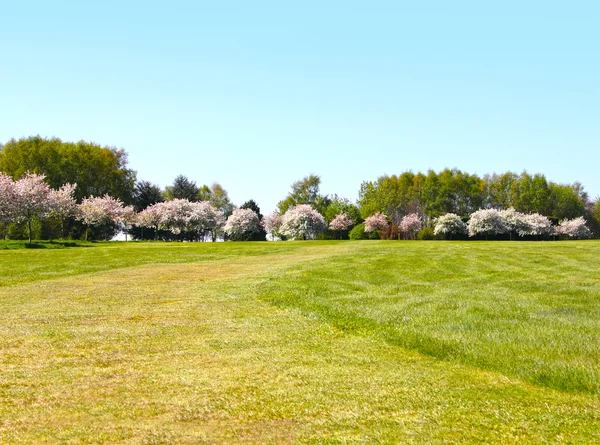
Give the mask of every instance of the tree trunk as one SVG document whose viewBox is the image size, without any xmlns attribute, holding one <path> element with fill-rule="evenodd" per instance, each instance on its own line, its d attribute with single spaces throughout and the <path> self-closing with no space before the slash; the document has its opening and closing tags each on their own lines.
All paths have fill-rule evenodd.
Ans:
<svg viewBox="0 0 600 445">
<path fill-rule="evenodd" d="M 30 220 L 29 218 L 27 226 L 28 225 L 29 240 L 29 244 L 33 243 L 32 242 L 32 237 L 31 222 L 31 218 Z"/>
</svg>

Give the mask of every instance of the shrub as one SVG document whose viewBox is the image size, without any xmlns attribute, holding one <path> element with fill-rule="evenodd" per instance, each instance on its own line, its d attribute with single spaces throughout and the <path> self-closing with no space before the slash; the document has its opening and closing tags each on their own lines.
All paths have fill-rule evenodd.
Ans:
<svg viewBox="0 0 600 445">
<path fill-rule="evenodd" d="M 418 232 L 417 237 L 420 240 L 432 240 L 436 239 L 436 236 L 433 230 L 434 229 L 428 228 L 427 227 L 422 229 Z"/>
<path fill-rule="evenodd" d="M 379 239 L 377 232 L 365 232 L 365 227 L 362 223 L 356 225 L 351 231 L 350 229 L 349 236 L 350 240 L 356 240 Z"/>
</svg>

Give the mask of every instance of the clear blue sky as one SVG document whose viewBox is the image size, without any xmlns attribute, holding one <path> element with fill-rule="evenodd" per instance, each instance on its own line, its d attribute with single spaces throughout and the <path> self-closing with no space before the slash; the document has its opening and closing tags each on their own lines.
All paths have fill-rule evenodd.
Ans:
<svg viewBox="0 0 600 445">
<path fill-rule="evenodd" d="M 600 193 L 600 1 L 407 2 L 323 1 L 283 2 L 197 2 L 47 1 L 0 2 L 0 55 L 0 141 L 38 134 L 70 141 L 85 140 L 125 148 L 139 177 L 166 186 L 180 173 L 200 183 L 221 182 L 237 205 L 253 197 L 267 214 L 287 193 L 292 182 L 312 172 L 322 177 L 322 191 L 356 199 L 361 182 L 386 174 L 453 167 L 472 173 L 539 171 L 555 182 L 581 182 L 593 198 Z"/>
</svg>

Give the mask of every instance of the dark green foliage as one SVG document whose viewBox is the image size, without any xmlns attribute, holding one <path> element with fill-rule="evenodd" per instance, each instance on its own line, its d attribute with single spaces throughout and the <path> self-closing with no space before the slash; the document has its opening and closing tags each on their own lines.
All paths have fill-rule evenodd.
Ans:
<svg viewBox="0 0 600 445">
<path fill-rule="evenodd" d="M 246 235 L 244 240 L 251 241 L 266 241 L 266 232 L 261 224 L 261 226 L 258 232 L 253 232 Z M 261 212 L 259 207 L 255 201 L 251 199 L 243 204 L 240 208 L 245 209 L 249 209 L 255 212 L 258 216 L 260 221 L 262 222 L 263 216 Z"/>
<path fill-rule="evenodd" d="M 189 180 L 186 176 L 182 175 L 178 175 L 174 180 L 172 185 L 166 187 L 165 195 L 168 200 L 179 199 L 186 199 L 190 201 L 197 201 L 200 189 L 197 187 L 196 182 Z"/>
<path fill-rule="evenodd" d="M 145 180 L 141 180 L 136 182 L 134 190 L 134 207 L 137 212 L 141 211 L 150 206 L 156 203 L 165 201 L 160 187 Z"/>
<path fill-rule="evenodd" d="M 47 139 L 37 136 L 16 140 L 12 139 L 0 148 L 0 170 L 17 180 L 27 172 L 42 174 L 46 175 L 46 180 L 55 190 L 66 183 L 76 183 L 75 196 L 78 201 L 91 195 L 98 196 L 108 194 L 128 204 L 132 203 L 136 173 L 127 167 L 127 154 L 124 150 L 113 147 L 103 147 L 92 142 L 81 141 L 76 143 L 64 142 L 57 138 Z"/>
<path fill-rule="evenodd" d="M 247 201 L 239 207 L 242 209 L 249 209 L 254 211 L 258 216 L 261 221 L 263 217 L 259 207 L 255 201 L 251 199 Z"/>
</svg>

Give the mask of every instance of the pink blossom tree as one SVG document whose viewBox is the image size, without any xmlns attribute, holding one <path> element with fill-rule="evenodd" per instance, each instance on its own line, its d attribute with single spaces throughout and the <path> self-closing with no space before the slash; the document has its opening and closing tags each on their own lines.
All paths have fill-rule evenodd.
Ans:
<svg viewBox="0 0 600 445">
<path fill-rule="evenodd" d="M 164 211 L 165 209 L 164 202 L 160 202 L 149 206 L 138 214 L 138 219 L 137 223 L 140 227 L 145 228 L 152 228 L 155 232 L 155 241 L 158 237 L 158 232 L 160 228 L 162 222 L 164 218 Z"/>
<path fill-rule="evenodd" d="M 235 209 L 228 218 L 224 228 L 225 233 L 229 236 L 231 240 L 235 241 L 250 240 L 254 234 L 260 230 L 260 221 L 258 215 L 252 209 L 243 209 Z"/>
<path fill-rule="evenodd" d="M 416 239 L 416 235 L 421 229 L 423 225 L 421 217 L 416 213 L 412 213 L 403 217 L 399 226 L 401 231 L 406 234 L 406 238 L 411 239 Z"/>
<path fill-rule="evenodd" d="M 280 229 L 283 221 L 282 216 L 276 213 L 272 213 L 272 214 L 264 217 L 261 223 L 266 232 L 271 235 L 272 240 L 273 240 L 280 235 Z"/>
<path fill-rule="evenodd" d="M 78 211 L 77 203 L 74 197 L 74 192 L 77 184 L 65 184 L 53 193 L 53 207 L 51 211 L 51 217 L 55 218 L 60 221 L 61 227 L 61 236 L 64 236 L 64 222 L 67 218 L 76 216 Z"/>
<path fill-rule="evenodd" d="M 79 206 L 78 218 L 86 225 L 86 234 L 85 238 L 87 241 L 90 227 L 111 222 L 118 222 L 124 210 L 122 202 L 108 195 L 104 195 L 103 197 L 96 197 L 92 196 L 88 198 L 84 198 L 82 202 Z"/>
<path fill-rule="evenodd" d="M 300 204 L 290 209 L 283 215 L 282 222 L 280 229 L 281 234 L 296 239 L 313 239 L 317 234 L 326 230 L 327 225 L 322 215 L 307 204 Z"/>
<path fill-rule="evenodd" d="M 172 232 L 173 234 L 178 235 L 188 227 L 190 223 L 190 219 L 193 207 L 191 202 L 186 199 L 174 199 L 160 204 L 162 207 L 162 215 L 161 226 Z"/>
<path fill-rule="evenodd" d="M 341 240 L 342 232 L 346 231 L 350 229 L 354 223 L 348 216 L 347 213 L 341 213 L 336 215 L 334 219 L 329 223 L 329 229 L 333 231 L 339 232 L 340 238 Z"/>
<path fill-rule="evenodd" d="M 216 241 L 218 234 L 222 229 L 225 224 L 226 220 L 223 212 L 215 207 L 210 201 L 201 201 L 192 203 L 189 218 L 189 229 L 197 231 L 202 241 L 204 241 L 207 234 L 210 234 L 213 241 Z"/>
<path fill-rule="evenodd" d="M 49 216 L 55 205 L 54 192 L 48 184 L 44 182 L 45 176 L 41 175 L 27 173 L 25 176 L 14 183 L 14 189 L 16 202 L 13 209 L 15 222 L 26 222 L 28 230 L 29 243 L 32 243 L 32 233 L 31 224 L 33 219 L 37 218 L 41 220 Z"/>
<path fill-rule="evenodd" d="M 127 206 L 123 208 L 122 212 L 116 219 L 122 230 L 125 234 L 125 241 L 127 241 L 129 233 L 131 229 L 134 225 L 138 224 L 138 212 L 137 214 L 132 206 Z"/>
<path fill-rule="evenodd" d="M 15 218 L 17 202 L 18 202 L 14 182 L 11 177 L 0 172 L 0 223 L 9 223 Z"/>
<path fill-rule="evenodd" d="M 384 214 L 380 212 L 378 212 L 366 218 L 364 222 L 365 232 L 375 232 L 389 229 L 389 225 L 387 221 L 388 217 Z"/>
</svg>

